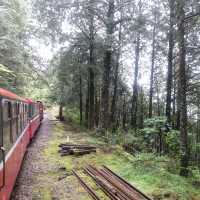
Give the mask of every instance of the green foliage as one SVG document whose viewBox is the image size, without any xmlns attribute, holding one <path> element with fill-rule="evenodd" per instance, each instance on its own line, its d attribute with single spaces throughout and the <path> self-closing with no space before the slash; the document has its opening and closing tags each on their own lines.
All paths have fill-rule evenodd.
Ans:
<svg viewBox="0 0 200 200">
<path fill-rule="evenodd" d="M 26 87 L 26 83 L 25 79 L 33 73 L 32 68 L 32 64 L 30 60 L 31 59 L 29 53 L 30 48 L 26 46 L 26 36 L 25 32 L 27 28 L 28 24 L 26 10 L 25 5 L 27 4 L 22 0 L 8 0 L 2 2 L 0 6 L 0 65 L 1 63 L 0 70 L 0 87 L 8 89 L 21 95 L 25 94 L 24 93 L 24 87 Z"/>
<path fill-rule="evenodd" d="M 144 121 L 144 125 L 148 127 L 157 128 L 155 129 L 160 128 L 164 128 L 164 127 L 166 124 L 167 120 L 165 116 L 163 116 L 159 117 L 149 118 Z"/>
<path fill-rule="evenodd" d="M 153 146 L 155 146 L 155 139 L 158 137 L 162 137 L 163 142 L 164 142 L 167 149 L 166 153 L 174 157 L 179 157 L 180 143 L 180 136 L 179 131 L 174 130 L 172 129 L 166 132 L 165 128 L 166 124 L 166 118 L 164 117 L 156 117 L 149 119 L 145 120 L 144 125 L 146 126 L 142 129 L 138 129 L 136 132 L 132 130 L 130 130 L 126 136 L 126 144 L 132 145 L 134 147 L 141 150 L 143 152 L 150 152 L 154 151 Z M 137 147 L 140 146 L 140 148 Z"/>
<path fill-rule="evenodd" d="M 9 68 L 1 64 L 0 65 L 0 87 L 6 88 L 8 87 L 10 82 L 12 82 L 12 79 L 16 77 L 15 73 L 12 71 L 8 69 Z"/>
<path fill-rule="evenodd" d="M 75 107 L 70 107 L 72 108 L 68 107 L 65 107 L 65 111 L 64 111 L 65 113 L 65 117 L 69 120 L 76 124 L 79 124 L 80 120 L 79 110 Z"/>
<path fill-rule="evenodd" d="M 14 72 L 10 70 L 5 66 L 1 64 L 0 65 L 0 77 L 3 78 L 3 74 L 5 74 L 9 76 L 13 76 L 15 77 L 17 76 L 13 73 Z"/>
<path fill-rule="evenodd" d="M 173 156 L 177 156 L 179 155 L 180 145 L 180 135 L 179 131 L 175 130 L 169 130 L 171 131 L 167 133 L 166 136 L 166 144 L 168 145 L 169 153 L 170 154 Z"/>
<path fill-rule="evenodd" d="M 155 135 L 157 135 L 158 131 L 157 129 L 153 128 L 145 128 L 140 131 L 140 132 L 143 136 L 143 137 L 148 139 L 149 138 Z"/>
</svg>

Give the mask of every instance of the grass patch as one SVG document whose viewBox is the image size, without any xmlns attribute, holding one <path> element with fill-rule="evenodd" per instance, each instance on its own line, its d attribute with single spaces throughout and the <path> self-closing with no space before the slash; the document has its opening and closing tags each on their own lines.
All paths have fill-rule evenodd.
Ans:
<svg viewBox="0 0 200 200">
<path fill-rule="evenodd" d="M 36 190 L 36 188 L 33 192 L 33 200 L 52 200 L 52 190 L 51 192 L 50 188 L 46 187 L 41 186 L 43 187 L 38 187 L 40 188 Z"/>
<path fill-rule="evenodd" d="M 46 200 L 52 200 L 52 193 L 50 189 L 45 187 L 44 188 L 40 188 L 39 192 L 41 197 L 41 199 Z"/>
</svg>

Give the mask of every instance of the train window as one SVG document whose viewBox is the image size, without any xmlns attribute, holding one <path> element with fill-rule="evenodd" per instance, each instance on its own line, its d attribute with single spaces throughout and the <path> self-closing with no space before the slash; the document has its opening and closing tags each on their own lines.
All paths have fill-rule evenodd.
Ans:
<svg viewBox="0 0 200 200">
<path fill-rule="evenodd" d="M 23 128 L 25 128 L 25 106 L 23 102 Z"/>
<path fill-rule="evenodd" d="M 26 104 L 24 104 L 24 121 L 25 127 L 27 124 L 27 111 Z"/>
<path fill-rule="evenodd" d="M 24 125 L 24 129 L 27 123 L 26 118 L 26 104 L 23 104 L 23 115 Z"/>
<path fill-rule="evenodd" d="M 21 133 L 22 132 L 21 119 L 21 103 L 19 103 L 18 106 L 18 112 L 19 110 L 18 117 L 18 133 Z"/>
<path fill-rule="evenodd" d="M 20 104 L 18 101 L 17 106 L 17 134 L 19 135 L 21 131 L 20 128 Z"/>
<path fill-rule="evenodd" d="M 22 112 L 23 110 L 22 115 L 22 117 L 23 121 L 22 119 L 23 125 L 23 130 L 25 127 L 25 106 L 23 102 L 22 107 Z"/>
<path fill-rule="evenodd" d="M 14 101 L 12 108 L 12 116 L 13 118 L 16 117 L 16 108 L 17 106 L 15 102 Z"/>
<path fill-rule="evenodd" d="M 12 111 L 11 113 L 12 107 L 11 102 L 7 101 L 5 101 L 3 105 L 3 145 L 5 148 L 7 153 L 9 151 L 12 146 L 12 134 L 11 123 Z"/>
<path fill-rule="evenodd" d="M 8 117 L 9 119 L 12 118 L 12 106 L 11 102 L 8 102 Z"/>
<path fill-rule="evenodd" d="M 28 113 L 30 120 L 31 118 L 31 104 L 29 104 L 29 115 Z"/>
<path fill-rule="evenodd" d="M 7 101 L 6 100 L 3 104 L 3 121 L 7 121 L 7 120 L 11 119 L 12 115 L 11 106 L 11 102 Z"/>
<path fill-rule="evenodd" d="M 32 119 L 35 115 L 35 105 L 32 105 Z"/>
<path fill-rule="evenodd" d="M 26 122 L 28 123 L 29 118 L 28 113 L 29 115 L 28 109 L 28 105 L 26 103 L 25 107 L 26 111 Z"/>
<path fill-rule="evenodd" d="M 16 116 L 17 112 L 16 113 L 17 109 L 16 111 L 17 107 L 17 103 L 15 102 L 13 102 L 12 109 L 12 118 L 11 122 L 12 124 L 12 133 L 11 138 L 12 136 L 12 142 L 14 142 L 17 138 L 17 114 Z"/>
<path fill-rule="evenodd" d="M 7 121 L 8 122 L 4 122 L 3 129 L 3 145 L 5 148 L 7 153 L 9 151 L 12 146 L 11 130 L 11 127 L 9 122 Z"/>
<path fill-rule="evenodd" d="M 26 122 L 28 123 L 29 118 L 28 117 L 28 105 L 26 103 L 25 107 L 26 113 Z"/>
<path fill-rule="evenodd" d="M 25 126 L 25 114 L 24 103 L 22 104 L 23 110 L 22 114 L 23 122 L 23 130 Z"/>
<path fill-rule="evenodd" d="M 22 129 L 24 129 L 24 123 L 25 125 L 24 120 L 24 104 L 22 102 L 22 106 L 21 119 Z"/>
<path fill-rule="evenodd" d="M 8 102 L 4 102 L 3 105 L 3 121 L 4 121 L 8 120 L 9 116 L 8 115 L 9 111 L 8 110 Z"/>
</svg>

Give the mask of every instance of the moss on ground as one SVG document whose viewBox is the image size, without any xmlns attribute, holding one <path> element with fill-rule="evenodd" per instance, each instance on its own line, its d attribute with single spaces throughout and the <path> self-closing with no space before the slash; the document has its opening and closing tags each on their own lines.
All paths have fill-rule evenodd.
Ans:
<svg viewBox="0 0 200 200">
<path fill-rule="evenodd" d="M 39 187 L 36 191 L 36 188 L 33 192 L 33 200 L 52 200 L 52 193 L 51 189 L 45 186 L 46 187 Z"/>
<path fill-rule="evenodd" d="M 99 138 L 97 138 L 88 133 L 82 131 L 78 128 L 71 125 L 57 122 L 53 131 L 53 137 L 46 149 L 44 151 L 44 156 L 51 162 L 60 167 L 65 167 L 68 173 L 71 173 L 71 169 L 81 170 L 81 168 L 88 164 L 97 165 L 95 166 L 106 165 L 128 181 L 143 191 L 150 196 L 157 200 L 200 200 L 200 188 L 195 188 L 192 184 L 193 179 L 187 179 L 179 176 L 179 175 L 169 172 L 169 165 L 174 162 L 165 157 L 157 157 L 152 154 L 141 154 L 134 156 L 124 152 L 120 147 L 110 146 L 110 147 Z M 97 153 L 90 154 L 78 157 L 70 156 L 61 157 L 58 152 L 59 148 L 58 145 L 65 142 L 80 143 L 86 143 L 95 144 L 100 147 L 97 151 Z M 92 180 L 79 171 L 84 178 L 97 192 L 103 199 L 107 199 L 95 185 Z M 49 192 L 44 192 L 46 200 L 49 196 Z"/>
</svg>

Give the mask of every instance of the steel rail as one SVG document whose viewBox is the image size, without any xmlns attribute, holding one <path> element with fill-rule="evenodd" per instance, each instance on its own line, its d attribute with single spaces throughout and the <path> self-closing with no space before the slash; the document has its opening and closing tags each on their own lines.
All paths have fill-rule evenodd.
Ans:
<svg viewBox="0 0 200 200">
<path fill-rule="evenodd" d="M 72 172 L 76 177 L 79 181 L 80 183 L 83 187 L 94 200 L 100 200 L 100 199 L 92 189 L 82 180 L 80 176 L 78 176 L 78 175 L 73 169 Z"/>
<path fill-rule="evenodd" d="M 122 192 L 109 181 L 110 180 L 105 179 L 104 175 L 103 177 L 102 175 L 96 168 L 92 168 L 91 166 L 89 167 L 88 165 L 88 168 L 89 170 L 95 172 L 93 173 L 97 174 L 97 177 L 101 177 L 104 181 L 108 182 L 109 186 L 110 184 L 110 189 L 112 186 L 113 190 L 112 188 L 111 191 L 115 197 L 121 198 L 119 199 L 122 200 L 130 200 L 127 196 L 127 195 Z"/>
<path fill-rule="evenodd" d="M 120 192 L 123 197 L 124 198 L 128 200 L 136 200 L 141 199 L 141 200 L 143 199 L 144 200 L 144 198 L 140 199 L 142 198 L 137 195 L 139 194 L 135 192 L 137 191 L 132 192 L 134 191 L 130 192 L 131 191 L 127 189 L 126 186 L 115 179 L 114 180 L 113 176 L 106 174 L 103 172 L 99 170 L 92 166 L 89 166 L 95 170 L 97 170 L 100 175 L 105 179 L 119 191 L 120 191 Z"/>
<path fill-rule="evenodd" d="M 138 194 L 137 191 L 133 190 L 129 188 L 122 182 L 121 182 L 117 179 L 116 178 L 116 177 L 109 173 L 105 170 L 104 169 L 100 169 L 101 172 L 105 178 L 106 179 L 108 179 L 111 183 L 112 184 L 116 186 L 114 187 L 120 188 L 118 189 L 127 195 L 125 196 L 127 196 L 132 199 L 133 198 L 133 200 L 140 198 L 144 199 L 143 195 L 142 198 L 141 195 Z M 138 196 L 140 197 L 135 197 L 136 193 L 138 195 L 136 196 L 140 195 Z M 135 195 L 133 196 L 132 195 L 133 193 Z"/>
<path fill-rule="evenodd" d="M 139 193 L 148 200 L 153 200 L 134 186 L 129 183 L 121 177 L 114 172 L 104 165 L 103 164 L 103 168 L 107 170 L 110 174 L 116 177 L 119 181 L 123 183 L 129 188 L 134 191 L 134 190 L 138 192 Z"/>
<path fill-rule="evenodd" d="M 92 170 L 87 168 L 84 168 L 84 172 L 88 174 L 92 179 L 93 177 L 93 179 L 97 185 L 99 185 L 101 190 L 112 200 L 121 200 L 120 198 L 116 196 L 110 188 L 109 189 L 107 185 L 106 187 L 106 184 L 102 182 L 98 177 L 97 179 L 98 175 Z"/>
<path fill-rule="evenodd" d="M 134 192 L 129 190 L 128 188 L 117 180 L 113 178 L 113 176 L 107 174 L 103 171 L 101 171 L 102 176 L 107 180 L 108 180 L 110 184 L 114 186 L 126 200 L 136 200 L 141 199 L 139 200 L 144 200 L 144 199 L 139 197 L 137 193 L 134 190 Z"/>
</svg>

